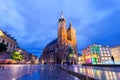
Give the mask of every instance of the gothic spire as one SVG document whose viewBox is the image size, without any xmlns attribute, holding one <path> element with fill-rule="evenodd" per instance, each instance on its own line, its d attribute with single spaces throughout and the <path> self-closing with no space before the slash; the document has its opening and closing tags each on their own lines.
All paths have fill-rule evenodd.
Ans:
<svg viewBox="0 0 120 80">
<path fill-rule="evenodd" d="M 63 15 L 63 11 L 61 11 L 61 16 L 60 14 L 59 23 L 61 21 L 65 21 L 65 19 Z"/>
<path fill-rule="evenodd" d="M 60 18 L 64 18 L 63 13 L 63 11 L 61 11 L 61 15 Z"/>
</svg>

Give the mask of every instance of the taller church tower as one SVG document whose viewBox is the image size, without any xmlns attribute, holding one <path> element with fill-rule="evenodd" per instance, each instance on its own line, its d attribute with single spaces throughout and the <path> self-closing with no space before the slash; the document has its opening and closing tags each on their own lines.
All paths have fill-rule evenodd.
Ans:
<svg viewBox="0 0 120 80">
<path fill-rule="evenodd" d="M 59 19 L 58 24 L 58 42 L 59 50 L 59 54 L 60 62 L 63 62 L 61 63 L 66 62 L 68 54 L 68 50 L 67 46 L 68 48 L 67 44 L 68 46 L 67 41 L 67 35 L 66 22 L 65 18 L 63 17 L 63 13 L 62 13 Z"/>
</svg>

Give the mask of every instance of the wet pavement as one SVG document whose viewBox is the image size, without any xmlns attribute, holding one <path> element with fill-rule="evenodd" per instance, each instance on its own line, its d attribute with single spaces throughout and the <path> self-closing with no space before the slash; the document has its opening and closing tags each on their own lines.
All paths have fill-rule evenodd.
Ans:
<svg viewBox="0 0 120 80">
<path fill-rule="evenodd" d="M 0 80 L 79 80 L 78 78 L 60 69 L 54 65 L 0 65 Z M 67 65 L 59 65 L 59 67 L 61 66 L 62 68 L 71 70 L 72 71 L 82 74 L 87 76 L 92 77 L 98 80 L 98 79 L 101 80 L 120 80 L 120 67 L 97 67 L 87 66 L 73 65 L 69 66 Z"/>
<path fill-rule="evenodd" d="M 120 80 L 120 67 L 97 67 L 93 66 L 95 67 L 90 66 L 86 66 L 76 65 L 69 66 L 65 65 L 67 66 L 62 66 L 63 68 L 68 69 L 72 71 L 74 71 L 81 74 L 91 77 L 92 77 L 98 80 Z"/>
<path fill-rule="evenodd" d="M 69 74 L 55 66 L 47 65 L 3 65 L 5 66 L 0 66 L 0 80 L 79 80 L 78 78 L 74 76 Z"/>
</svg>

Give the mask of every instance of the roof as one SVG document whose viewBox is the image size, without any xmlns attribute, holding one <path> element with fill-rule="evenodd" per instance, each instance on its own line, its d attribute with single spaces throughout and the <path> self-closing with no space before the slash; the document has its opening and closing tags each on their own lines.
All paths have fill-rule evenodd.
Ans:
<svg viewBox="0 0 120 80">
<path fill-rule="evenodd" d="M 58 42 L 58 39 L 57 38 L 55 39 L 49 43 L 46 47 L 50 46 Z"/>
</svg>

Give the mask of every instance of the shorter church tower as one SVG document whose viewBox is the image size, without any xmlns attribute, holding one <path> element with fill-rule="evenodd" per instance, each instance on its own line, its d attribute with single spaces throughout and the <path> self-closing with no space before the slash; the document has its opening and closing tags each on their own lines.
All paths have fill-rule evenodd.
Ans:
<svg viewBox="0 0 120 80">
<path fill-rule="evenodd" d="M 76 32 L 74 28 L 72 27 L 72 23 L 69 23 L 69 28 L 67 29 L 68 43 L 68 47 L 70 51 L 68 51 L 69 54 L 67 55 L 72 55 L 71 58 L 69 58 L 71 62 L 76 63 L 77 63 L 77 59 L 78 55 L 77 50 L 77 45 L 76 41 L 77 43 L 76 38 Z M 72 50 L 72 51 L 71 52 L 71 50 Z"/>
<path fill-rule="evenodd" d="M 69 42 L 71 43 L 67 45 L 74 47 L 76 46 L 76 32 L 74 28 L 72 26 L 72 22 L 71 24 L 70 22 L 69 27 L 67 31 L 68 38 L 68 42 Z"/>
</svg>

